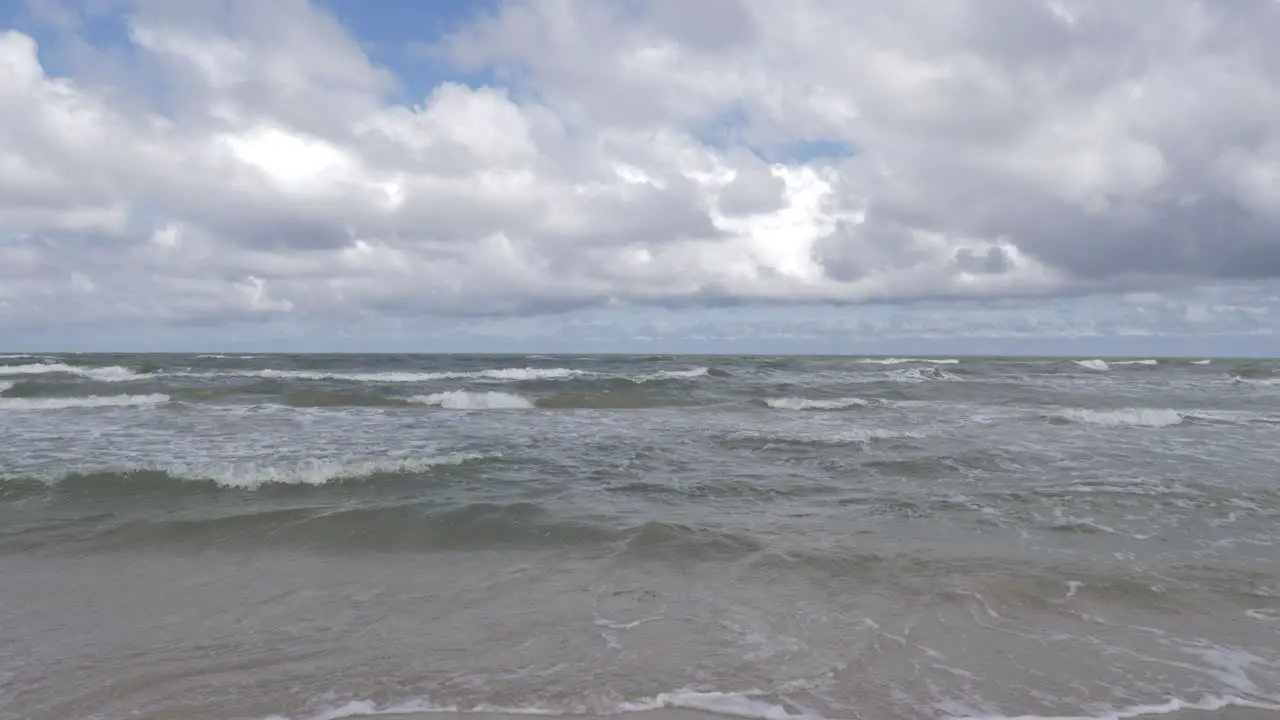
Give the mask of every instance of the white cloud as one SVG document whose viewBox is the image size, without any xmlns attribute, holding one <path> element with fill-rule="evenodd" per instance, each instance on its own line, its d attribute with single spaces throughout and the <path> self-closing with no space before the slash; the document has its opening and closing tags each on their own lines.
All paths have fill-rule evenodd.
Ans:
<svg viewBox="0 0 1280 720">
<path fill-rule="evenodd" d="M 28 28 L 0 32 L 0 301 L 0 327 L 75 322 L 202 322 L 286 317 L 319 324 L 429 315 L 522 314 L 633 303 L 684 307 L 732 302 L 807 303 L 1076 296 L 1090 292 L 1121 293 L 1138 320 L 1161 312 L 1196 331 L 1233 318 L 1263 318 L 1270 303 L 1251 303 L 1244 282 L 1280 276 L 1280 47 L 1280 14 L 1272 3 L 1171 0 L 1157 13 L 1133 4 L 1081 0 L 1046 3 L 912 0 L 855 6 L 833 0 L 600 3 L 589 0 L 509 1 L 438 44 L 461 69 L 491 73 L 496 82 L 478 88 L 446 80 L 409 105 L 393 102 L 396 73 L 374 64 L 337 20 L 303 0 L 170 3 L 148 0 L 128 5 L 125 27 L 138 65 L 159 77 L 159 87 L 129 96 L 95 76 L 52 77 Z M 1240 298 L 1167 306 L 1158 294 L 1218 283 Z M 852 148 L 850 157 L 816 160 L 795 150 L 814 141 Z M 65 7 L 46 1 L 40 15 L 73 28 Z M 1050 334 L 1054 326 L 1004 317 L 1006 323 Z"/>
</svg>

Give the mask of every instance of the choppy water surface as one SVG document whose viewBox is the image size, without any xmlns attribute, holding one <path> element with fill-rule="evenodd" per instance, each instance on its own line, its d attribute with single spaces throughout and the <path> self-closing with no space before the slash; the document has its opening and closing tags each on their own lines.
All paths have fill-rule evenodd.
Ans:
<svg viewBox="0 0 1280 720">
<path fill-rule="evenodd" d="M 1135 359 L 404 356 L 74 356 L 0 357 L 0 718 L 329 718 L 403 707 L 614 713 L 667 704 L 758 717 L 895 718 L 1130 715 L 1235 705 L 1280 711 L 1280 365 L 1276 361 Z"/>
</svg>

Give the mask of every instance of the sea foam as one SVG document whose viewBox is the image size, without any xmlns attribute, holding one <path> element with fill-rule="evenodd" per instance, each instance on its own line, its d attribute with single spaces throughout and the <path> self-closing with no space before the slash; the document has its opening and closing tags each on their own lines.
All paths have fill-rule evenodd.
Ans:
<svg viewBox="0 0 1280 720">
<path fill-rule="evenodd" d="M 483 457 L 479 455 L 459 453 L 449 455 L 407 458 L 342 459 L 310 459 L 287 463 L 174 464 L 149 469 L 162 472 L 180 480 L 212 482 L 221 487 L 254 490 L 270 485 L 304 485 L 319 486 L 346 479 L 362 479 L 382 474 L 402 474 L 420 472 L 442 465 L 456 465 Z"/>
<path fill-rule="evenodd" d="M 128 395 L 63 397 L 23 398 L 0 398 L 0 409 L 11 410 L 26 410 L 31 411 L 113 407 L 152 406 L 166 403 L 170 401 L 169 395 L 156 393 L 145 395 Z"/>
<path fill-rule="evenodd" d="M 1175 410 L 1163 408 L 1127 408 L 1107 410 L 1077 409 L 1072 408 L 1061 410 L 1061 416 L 1075 422 L 1098 425 L 1112 426 L 1163 427 L 1180 424 L 1184 419 L 1183 415 Z"/>
<path fill-rule="evenodd" d="M 834 410 L 869 406 L 871 402 L 862 398 L 854 397 L 823 399 L 814 399 L 798 397 L 783 397 L 781 398 L 769 398 L 764 401 L 767 406 L 774 409 L 799 411 L 800 410 Z"/>
</svg>

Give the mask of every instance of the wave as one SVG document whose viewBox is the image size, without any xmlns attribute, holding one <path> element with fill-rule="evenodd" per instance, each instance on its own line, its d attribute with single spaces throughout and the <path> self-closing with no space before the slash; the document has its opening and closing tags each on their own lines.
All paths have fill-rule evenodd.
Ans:
<svg viewBox="0 0 1280 720">
<path fill-rule="evenodd" d="M 916 363 L 939 364 L 951 365 L 960 363 L 960 359 L 902 358 L 891 357 L 889 358 L 862 358 L 855 361 L 860 364 L 868 364 L 891 365 Z"/>
<path fill-rule="evenodd" d="M 836 410 L 857 407 L 865 407 L 871 405 L 871 401 L 856 397 L 824 399 L 814 399 L 798 397 L 767 398 L 763 401 L 769 408 L 784 410 Z"/>
<path fill-rule="evenodd" d="M 800 713 L 772 702 L 769 694 L 757 692 L 726 692 L 690 690 L 673 691 L 634 700 L 621 700 L 603 704 L 599 699 L 593 702 L 594 714 L 584 715 L 580 706 L 557 707 L 540 704 L 521 706 L 507 706 L 479 703 L 464 705 L 438 703 L 426 698 L 383 704 L 368 700 L 354 700 L 332 705 L 309 715 L 292 718 L 281 715 L 269 715 L 263 720 L 339 720 L 358 717 L 478 714 L 494 720 L 512 720 L 516 717 L 532 716 L 578 718 L 585 720 L 666 709 L 690 710 L 725 717 L 742 718 L 746 720 L 823 720 L 820 716 L 808 712 Z"/>
<path fill-rule="evenodd" d="M 175 463 L 67 473 L 58 477 L 0 476 L 0 483 L 12 492 L 42 492 L 55 487 L 61 492 L 108 497 L 116 497 L 144 491 L 161 492 L 171 491 L 184 492 L 205 484 L 216 488 L 254 491 L 274 486 L 308 486 L 315 487 L 352 482 L 364 482 L 383 476 L 419 474 L 438 467 L 459 465 L 491 457 L 470 453 L 455 453 L 442 455 L 405 458 L 313 459 L 273 463 L 219 463 L 195 464 Z"/>
<path fill-rule="evenodd" d="M 350 504 L 300 507 L 292 506 L 211 504 L 181 512 L 149 515 L 100 515 L 82 520 L 75 538 L 103 550 L 196 544 L 200 547 L 299 547 L 339 553 L 402 551 L 446 551 L 504 548 L 574 548 L 607 556 L 687 560 L 742 559 L 762 550 L 763 545 L 750 537 L 726 531 L 671 522 L 649 521 L 620 528 L 616 523 L 563 516 L 535 502 L 474 502 L 455 504 L 433 499 L 411 504 Z"/>
<path fill-rule="evenodd" d="M 962 382 L 964 378 L 936 367 L 914 368 L 894 370 L 891 375 L 891 381 L 905 383 L 917 383 L 933 381 L 943 381 Z"/>
<path fill-rule="evenodd" d="M 820 446 L 867 445 L 882 441 L 925 439 L 928 435 L 915 431 L 859 427 L 854 426 L 831 432 L 747 432 L 731 434 L 728 439 L 730 443 L 747 442 L 759 449 L 766 449 L 771 446 Z M 757 446 L 761 442 L 763 447 Z"/>
<path fill-rule="evenodd" d="M 268 369 L 256 370 L 223 371 L 208 373 L 184 373 L 189 376 L 202 377 L 214 376 L 255 377 L 270 379 L 312 380 L 322 381 L 326 380 L 367 383 L 418 383 L 445 380 L 465 380 L 526 381 L 531 380 L 562 379 L 594 374 L 589 371 L 560 368 L 501 368 L 475 371 L 423 372 L 390 371 L 386 372 L 348 372 Z"/>
<path fill-rule="evenodd" d="M 1100 359 L 1092 359 L 1090 360 L 1077 360 L 1071 361 L 1079 366 L 1092 371 L 1104 372 L 1110 369 L 1109 364 Z"/>
<path fill-rule="evenodd" d="M 503 409 L 530 409 L 534 407 L 534 403 L 520 395 L 493 391 L 485 392 L 471 392 L 459 390 L 425 395 L 413 396 L 409 401 L 426 405 L 458 410 Z"/>
<path fill-rule="evenodd" d="M 1128 408 L 1108 410 L 1074 409 L 1070 408 L 1061 411 L 1058 416 L 1066 420 L 1079 423 L 1116 427 L 1123 426 L 1146 427 L 1166 427 L 1181 424 L 1185 419 L 1182 413 L 1171 409 L 1149 408 Z"/>
<path fill-rule="evenodd" d="M 65 409 L 143 406 L 153 406 L 170 402 L 170 395 L 155 393 L 146 395 L 132 395 L 61 397 L 34 398 L 30 397 L 16 398 L 0 397 L 0 409 L 9 410 L 58 410 Z"/>
<path fill-rule="evenodd" d="M 339 407 L 405 407 L 413 404 L 410 399 L 380 395 L 366 392 L 350 391 L 305 390 L 289 393 L 285 399 L 285 405 L 289 407 L 308 408 Z M 200 399 L 214 395 L 207 392 L 180 391 L 177 396 L 183 399 Z"/>
<path fill-rule="evenodd" d="M 375 372 L 360 372 L 272 369 L 172 373 L 179 376 L 196 377 L 253 377 L 270 379 L 353 382 L 362 383 L 421 383 L 450 380 L 469 380 L 507 382 L 612 377 L 604 373 L 587 370 L 560 367 L 554 368 L 513 367 L 465 371 L 426 372 L 395 371 Z M 729 373 L 723 369 L 710 367 L 698 367 L 687 369 L 662 370 L 641 375 L 621 378 L 638 383 L 706 377 L 728 377 Z"/>
<path fill-rule="evenodd" d="M 1154 359 L 1138 359 L 1136 360 L 1124 360 L 1112 361 L 1111 365 L 1122 366 L 1132 365 L 1145 366 L 1153 366 L 1158 365 L 1158 360 Z"/>
<path fill-rule="evenodd" d="M 74 375 L 101 382 L 123 382 L 142 379 L 147 376 L 130 369 L 118 366 L 91 367 L 70 365 L 58 362 L 50 363 L 41 362 L 12 365 L 0 365 L 0 376 L 30 375 L 37 374 L 63 374 Z"/>
<path fill-rule="evenodd" d="M 1009 716 L 994 714 L 968 716 L 973 720 L 1130 720 L 1155 715 L 1169 715 L 1185 711 L 1216 712 L 1232 707 L 1270 711 L 1280 711 L 1280 704 L 1246 699 L 1234 696 L 1206 696 L 1198 701 L 1183 700 L 1175 697 L 1156 704 L 1136 705 L 1120 708 L 1095 711 L 1091 714 L 1084 714 L 1072 716 L 1043 716 L 1029 715 Z"/>
<path fill-rule="evenodd" d="M 711 374 L 711 368 L 707 367 L 697 367 L 697 368 L 678 370 L 662 370 L 636 379 L 641 382 L 652 380 L 692 378 L 707 376 Z"/>
<path fill-rule="evenodd" d="M 6 392 L 14 387 L 15 383 L 6 381 L 0 381 L 0 397 Z"/>
<path fill-rule="evenodd" d="M 671 395 L 632 390 L 584 393 L 560 393 L 539 398 L 534 401 L 535 408 L 551 410 L 584 409 L 639 409 L 669 407 L 685 407 L 701 405 L 700 401 L 685 394 L 677 397 Z"/>
</svg>

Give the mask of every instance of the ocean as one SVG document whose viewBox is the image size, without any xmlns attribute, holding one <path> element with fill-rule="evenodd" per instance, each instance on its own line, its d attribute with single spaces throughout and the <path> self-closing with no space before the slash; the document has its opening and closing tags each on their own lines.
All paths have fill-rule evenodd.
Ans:
<svg viewBox="0 0 1280 720">
<path fill-rule="evenodd" d="M 375 714 L 423 716 L 451 712 L 835 719 L 1229 717 L 1280 717 L 1280 361 L 1235 359 L 736 357 L 650 356 L 76 355 L 0 357 L 0 719 L 326 720 Z"/>
</svg>

